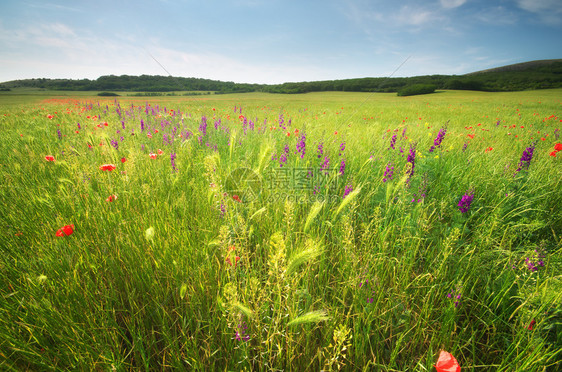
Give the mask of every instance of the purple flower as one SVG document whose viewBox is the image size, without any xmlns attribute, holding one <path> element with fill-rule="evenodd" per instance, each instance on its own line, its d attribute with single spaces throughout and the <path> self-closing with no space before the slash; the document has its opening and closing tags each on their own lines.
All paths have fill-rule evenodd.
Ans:
<svg viewBox="0 0 562 372">
<path fill-rule="evenodd" d="M 283 167 L 287 160 L 287 156 L 289 152 L 289 146 L 285 144 L 284 151 L 279 157 L 279 162 L 280 167 Z"/>
<path fill-rule="evenodd" d="M 62 140 L 62 134 L 60 130 L 61 129 L 57 129 L 57 135 L 59 140 Z"/>
<path fill-rule="evenodd" d="M 437 136 L 434 140 L 434 143 L 429 150 L 429 152 L 433 152 L 435 148 L 440 147 L 443 140 L 445 136 L 447 130 L 446 126 L 445 126 L 441 128 Z"/>
<path fill-rule="evenodd" d="M 173 172 L 177 172 L 176 163 L 176 153 L 174 152 L 175 153 L 171 153 L 170 157 L 171 163 L 172 169 L 173 167 Z"/>
<path fill-rule="evenodd" d="M 303 132 L 300 137 L 298 143 L 297 141 L 296 147 L 297 153 L 301 153 L 301 159 L 305 157 L 304 156 L 306 151 L 306 134 Z"/>
<path fill-rule="evenodd" d="M 317 153 L 318 158 L 322 158 L 321 157 L 323 153 L 323 144 L 321 141 L 318 146 Z"/>
<path fill-rule="evenodd" d="M 395 145 L 397 137 L 397 136 L 398 135 L 394 134 L 391 139 L 390 144 L 390 148 L 395 149 Z"/>
<path fill-rule="evenodd" d="M 394 171 L 394 167 L 392 163 L 390 161 L 386 166 L 385 172 L 384 173 L 383 182 L 391 181 L 393 178 Z"/>
<path fill-rule="evenodd" d="M 353 187 L 352 183 L 348 183 L 345 187 L 343 198 L 344 198 L 350 193 L 353 191 Z"/>
<path fill-rule="evenodd" d="M 324 161 L 321 167 L 322 172 L 323 171 L 325 171 L 326 175 L 328 173 L 328 169 L 330 161 L 328 157 L 329 156 L 325 156 Z"/>
<path fill-rule="evenodd" d="M 342 159 L 341 164 L 340 162 L 339 174 L 342 175 L 345 173 L 345 168 L 346 166 L 345 159 Z"/>
<path fill-rule="evenodd" d="M 458 204 L 459 210 L 461 213 L 465 213 L 469 210 L 474 197 L 474 192 L 470 190 L 462 196 L 462 197 Z"/>
<path fill-rule="evenodd" d="M 201 123 L 199 127 L 199 131 L 201 132 L 202 136 L 204 136 L 206 135 L 207 125 L 207 118 L 204 116 L 202 116 L 201 121 Z"/>
<path fill-rule="evenodd" d="M 343 153 L 345 149 L 346 145 L 345 141 L 344 143 L 343 141 L 340 145 L 339 149 L 340 151 L 339 155 L 341 156 Z"/>
<path fill-rule="evenodd" d="M 119 145 L 117 141 L 114 139 L 113 138 L 110 142 L 111 145 L 117 150 L 118 150 Z"/>
<path fill-rule="evenodd" d="M 535 146 L 535 144 L 532 144 L 532 145 L 528 147 L 524 150 L 519 163 L 519 168 L 515 171 L 517 172 L 521 171 L 523 169 L 528 170 L 530 163 L 532 159 Z"/>
<path fill-rule="evenodd" d="M 410 147 L 409 153 L 407 157 L 407 163 L 410 163 L 411 165 L 409 172 L 408 178 L 408 182 L 410 179 L 414 174 L 415 163 L 416 149 L 416 144 L 411 144 Z"/>
<path fill-rule="evenodd" d="M 140 123 L 141 127 L 141 132 L 143 132 L 145 128 L 144 126 L 144 122 L 142 118 Z"/>
</svg>

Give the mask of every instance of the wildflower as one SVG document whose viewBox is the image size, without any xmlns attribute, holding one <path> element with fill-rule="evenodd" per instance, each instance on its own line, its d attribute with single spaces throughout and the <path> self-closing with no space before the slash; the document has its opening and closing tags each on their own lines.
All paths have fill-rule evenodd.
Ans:
<svg viewBox="0 0 562 372">
<path fill-rule="evenodd" d="M 56 232 L 56 236 L 58 237 L 62 237 L 71 235 L 74 231 L 74 226 L 73 224 L 71 225 L 67 225 L 61 228 Z"/>
<path fill-rule="evenodd" d="M 322 158 L 321 157 L 323 153 L 323 143 L 321 142 L 318 146 L 317 153 L 318 158 Z"/>
<path fill-rule="evenodd" d="M 115 194 L 111 195 L 105 200 L 108 202 L 112 202 L 116 200 L 117 199 L 117 195 L 113 195 Z"/>
<path fill-rule="evenodd" d="M 199 127 L 199 131 L 201 132 L 202 136 L 204 136 L 206 135 L 207 125 L 207 118 L 204 116 L 202 116 L 201 121 L 201 123 Z"/>
<path fill-rule="evenodd" d="M 487 147 L 489 148 L 486 148 L 485 152 L 489 152 L 493 150 L 493 148 L 491 147 Z"/>
<path fill-rule="evenodd" d="M 54 156 L 48 155 L 49 156 L 45 156 L 45 159 L 48 161 L 55 161 L 55 160 Z"/>
<path fill-rule="evenodd" d="M 61 129 L 57 129 L 57 135 L 60 141 L 62 138 L 62 134 L 60 130 Z"/>
<path fill-rule="evenodd" d="M 342 159 L 341 164 L 340 162 L 339 174 L 342 175 L 344 174 L 346 165 L 345 160 L 346 159 Z"/>
<path fill-rule="evenodd" d="M 554 146 L 554 150 L 557 151 L 562 151 L 562 143 L 558 143 Z"/>
<path fill-rule="evenodd" d="M 353 191 L 353 187 L 352 183 L 350 183 L 345 186 L 345 188 L 343 198 L 345 198 L 349 193 Z"/>
<path fill-rule="evenodd" d="M 100 166 L 99 169 L 103 171 L 112 171 L 116 169 L 116 166 L 113 164 L 104 164 Z"/>
<path fill-rule="evenodd" d="M 410 147 L 409 153 L 407 157 L 407 162 L 411 164 L 411 168 L 410 166 L 408 181 L 414 174 L 415 163 L 416 149 L 416 144 L 411 144 Z"/>
<path fill-rule="evenodd" d="M 157 150 L 158 155 L 163 155 L 163 151 L 160 149 Z"/>
<path fill-rule="evenodd" d="M 124 163 L 128 160 L 124 157 L 122 157 L 121 160 L 122 163 Z"/>
<path fill-rule="evenodd" d="M 343 141 L 340 145 L 340 149 L 339 147 L 340 152 L 339 155 L 341 156 L 343 153 L 345 149 L 346 145 L 345 141 Z"/>
<path fill-rule="evenodd" d="M 239 331 L 236 331 L 235 339 L 238 341 L 242 341 L 246 342 L 249 341 L 250 337 L 250 336 L 246 334 L 247 326 L 244 321 L 243 323 L 238 324 Z"/>
<path fill-rule="evenodd" d="M 397 136 L 395 133 L 391 139 L 390 143 L 390 147 L 389 148 L 395 149 L 395 145 L 397 137 Z"/>
<path fill-rule="evenodd" d="M 528 147 L 524 150 L 519 163 L 519 168 L 515 171 L 517 172 L 521 171 L 523 169 L 527 170 L 529 167 L 532 159 L 535 146 L 535 144 L 532 144 L 532 145 Z"/>
<path fill-rule="evenodd" d="M 172 167 L 174 172 L 178 171 L 177 170 L 176 165 L 175 159 L 176 161 L 176 153 L 171 153 L 170 158 Z"/>
<path fill-rule="evenodd" d="M 330 163 L 328 156 L 325 156 L 324 161 L 321 167 L 321 170 L 326 172 L 325 173 L 327 174 L 328 172 L 329 163 Z"/>
<path fill-rule="evenodd" d="M 384 173 L 383 182 L 391 181 L 393 178 L 394 171 L 394 167 L 390 161 L 386 166 L 385 172 Z"/>
<path fill-rule="evenodd" d="M 461 213 L 465 213 L 469 210 L 474 197 L 474 192 L 472 191 L 467 191 L 462 197 L 458 204 L 459 210 Z"/>
<path fill-rule="evenodd" d="M 238 201 L 236 202 L 241 203 L 241 200 L 239 196 L 238 195 L 234 195 L 232 196 L 233 200 Z"/>
<path fill-rule="evenodd" d="M 529 330 L 533 330 L 534 326 L 536 323 L 536 322 L 534 319 L 532 320 L 531 321 L 527 328 Z"/>
<path fill-rule="evenodd" d="M 155 159 L 157 158 L 157 154 L 153 153 L 150 153 L 149 156 L 151 159 Z"/>
<path fill-rule="evenodd" d="M 552 151 L 549 155 L 553 157 L 557 157 L 556 156 L 557 151 Z"/>
<path fill-rule="evenodd" d="M 435 148 L 440 147 L 445 135 L 447 130 L 446 126 L 445 126 L 441 128 L 436 138 L 434 139 L 434 143 L 429 150 L 429 152 L 433 152 Z M 470 137 L 473 138 L 473 137 L 474 136 Z"/>
<path fill-rule="evenodd" d="M 454 356 L 448 352 L 441 350 L 437 363 L 434 366 L 437 372 L 460 372 L 461 368 Z"/>
<path fill-rule="evenodd" d="M 297 153 L 301 153 L 301 159 L 305 157 L 304 156 L 306 151 L 306 134 L 303 132 L 300 137 L 298 143 L 297 141 L 296 147 Z"/>
<path fill-rule="evenodd" d="M 47 117 L 49 119 L 53 119 L 54 117 L 54 115 L 50 114 L 48 114 Z"/>
</svg>

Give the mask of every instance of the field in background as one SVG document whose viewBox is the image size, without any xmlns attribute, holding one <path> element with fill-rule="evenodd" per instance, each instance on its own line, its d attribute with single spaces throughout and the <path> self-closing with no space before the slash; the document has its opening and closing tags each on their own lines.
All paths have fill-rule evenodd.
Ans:
<svg viewBox="0 0 562 372">
<path fill-rule="evenodd" d="M 313 93 L 298 95 L 245 94 L 192 97 L 99 97 L 75 93 L 0 93 L 0 212 L 2 228 L 0 244 L 0 367 L 7 370 L 158 370 L 171 368 L 205 370 L 432 370 L 441 349 L 453 353 L 464 370 L 535 371 L 560 369 L 562 342 L 562 259 L 562 152 L 557 152 L 562 124 L 562 89 L 507 93 L 445 91 L 423 96 L 399 97 L 392 93 Z"/>
</svg>

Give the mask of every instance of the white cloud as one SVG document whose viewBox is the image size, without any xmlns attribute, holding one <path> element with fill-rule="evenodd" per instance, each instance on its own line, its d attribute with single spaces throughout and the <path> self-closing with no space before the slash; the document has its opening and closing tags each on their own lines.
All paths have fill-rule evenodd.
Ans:
<svg viewBox="0 0 562 372">
<path fill-rule="evenodd" d="M 465 0 L 440 0 L 441 4 L 444 8 L 454 8 L 458 7 L 462 5 L 467 1 Z"/>
<path fill-rule="evenodd" d="M 537 14 L 542 22 L 552 25 L 558 26 L 562 25 L 562 3 L 558 0 L 516 0 L 518 6 L 522 9 L 529 12 Z"/>
</svg>

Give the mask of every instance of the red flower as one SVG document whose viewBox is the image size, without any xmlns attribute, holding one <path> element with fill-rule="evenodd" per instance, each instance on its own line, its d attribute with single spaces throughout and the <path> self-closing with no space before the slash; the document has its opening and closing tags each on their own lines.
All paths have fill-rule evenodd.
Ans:
<svg viewBox="0 0 562 372">
<path fill-rule="evenodd" d="M 122 164 L 123 163 L 127 161 L 125 157 L 124 157 L 122 158 L 121 159 Z"/>
<path fill-rule="evenodd" d="M 55 161 L 55 160 L 54 156 L 48 155 L 50 156 L 45 156 L 45 159 L 48 161 Z"/>
<path fill-rule="evenodd" d="M 100 166 L 99 169 L 103 171 L 112 171 L 116 169 L 116 166 L 113 164 L 104 164 Z"/>
<path fill-rule="evenodd" d="M 239 196 L 237 195 L 233 195 L 233 196 L 232 198 L 236 201 L 240 203 L 241 201 Z"/>
<path fill-rule="evenodd" d="M 157 158 L 157 154 L 151 153 L 149 155 L 151 159 L 156 159 Z"/>
<path fill-rule="evenodd" d="M 460 372 L 461 369 L 457 361 L 451 354 L 447 352 L 442 350 L 440 354 L 439 358 L 437 362 L 434 366 L 438 372 Z"/>
<path fill-rule="evenodd" d="M 116 200 L 117 199 L 117 195 L 111 195 L 105 200 L 108 202 L 112 202 Z"/>
<path fill-rule="evenodd" d="M 528 327 L 526 328 L 529 330 L 533 330 L 533 328 L 536 323 L 537 322 L 533 319 L 530 323 Z"/>
<path fill-rule="evenodd" d="M 555 150 L 558 151 L 562 151 L 562 143 L 557 143 L 554 147 Z"/>
<path fill-rule="evenodd" d="M 240 259 L 240 257 L 239 256 L 235 256 L 235 263 L 234 265 L 236 269 L 237 263 Z M 232 264 L 230 258 L 231 257 L 227 257 L 225 261 L 231 266 L 232 266 Z"/>
<path fill-rule="evenodd" d="M 158 155 L 162 155 L 165 153 L 160 149 L 158 149 L 157 153 L 158 151 Z"/>
<path fill-rule="evenodd" d="M 47 118 L 49 119 L 53 119 L 54 115 L 49 114 L 48 116 L 47 114 Z"/>
<path fill-rule="evenodd" d="M 74 226 L 73 224 L 71 225 L 67 225 L 61 228 L 56 232 L 56 236 L 58 237 L 62 237 L 71 235 L 74 231 Z"/>
<path fill-rule="evenodd" d="M 486 152 L 492 151 L 494 149 L 492 147 L 488 147 L 485 151 Z"/>
<path fill-rule="evenodd" d="M 472 134 L 468 134 L 468 137 L 472 139 L 474 139 L 474 136 L 476 135 Z"/>
<path fill-rule="evenodd" d="M 556 156 L 557 151 L 552 151 L 549 155 L 553 157 L 557 157 Z"/>
</svg>

